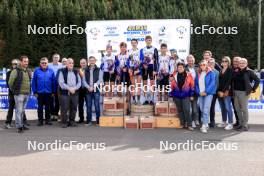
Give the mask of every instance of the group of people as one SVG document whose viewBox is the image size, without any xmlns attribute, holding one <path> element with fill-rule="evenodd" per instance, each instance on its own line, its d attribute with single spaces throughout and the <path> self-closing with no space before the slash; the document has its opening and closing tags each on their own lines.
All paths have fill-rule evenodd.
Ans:
<svg viewBox="0 0 264 176">
<path fill-rule="evenodd" d="M 48 64 L 48 58 L 44 57 L 40 59 L 40 66 L 35 69 L 33 73 L 28 69 L 29 60 L 27 56 L 21 56 L 19 60 L 16 59 L 12 60 L 12 69 L 8 71 L 6 80 L 9 91 L 8 97 L 9 103 L 9 110 L 7 115 L 7 119 L 5 123 L 5 128 L 11 128 L 12 117 L 14 108 L 16 113 L 15 119 L 17 131 L 19 133 L 29 129 L 25 114 L 25 110 L 31 91 L 37 99 L 38 105 L 38 126 L 48 125 L 52 125 L 52 120 L 60 118 L 58 114 L 60 112 L 62 127 L 66 128 L 69 126 L 76 126 L 75 119 L 78 106 L 79 106 L 80 123 L 84 121 L 84 113 L 83 111 L 84 101 L 86 101 L 87 111 L 87 124 L 91 125 L 92 114 L 91 103 L 93 99 L 99 99 L 95 102 L 97 113 L 97 124 L 99 124 L 100 110 L 99 100 L 100 96 L 99 90 L 95 91 L 93 89 L 93 84 L 96 83 L 100 84 L 99 76 L 100 70 L 95 64 L 96 60 L 92 55 L 89 59 L 89 67 L 87 67 L 87 60 L 82 58 L 80 62 L 82 68 L 78 70 L 74 68 L 74 60 L 71 58 L 63 59 L 61 64 L 59 61 L 61 56 L 56 53 L 52 55 L 53 62 Z"/>
<path fill-rule="evenodd" d="M 235 126 L 237 130 L 248 131 L 249 128 L 248 123 L 248 101 L 250 94 L 255 92 L 259 85 L 260 80 L 252 70 L 248 68 L 248 64 L 247 59 L 239 57 L 234 57 L 231 64 L 231 59 L 227 56 L 223 56 L 220 66 L 212 57 L 212 53 L 206 50 L 203 54 L 203 60 L 199 61 L 199 66 L 194 66 L 195 59 L 191 54 L 187 58 L 187 66 L 182 63 L 177 63 L 177 70 L 173 75 L 171 83 L 171 96 L 173 97 L 178 109 L 182 126 L 191 130 L 199 124 L 199 117 L 202 124 L 200 129 L 203 133 L 207 133 L 209 127 L 215 128 L 215 108 L 216 100 L 218 100 L 221 109 L 222 119 L 222 123 L 217 125 L 227 130 L 231 130 Z M 233 114 L 235 114 L 236 123 L 233 122 Z M 197 104 L 199 108 L 197 109 Z"/>
<path fill-rule="evenodd" d="M 59 61 L 61 56 L 57 53 L 53 54 L 51 63 L 48 62 L 48 58 L 44 57 L 40 59 L 40 66 L 35 69 L 33 74 L 28 68 L 28 64 L 29 60 L 27 56 L 21 56 L 19 60 L 15 59 L 11 61 L 13 67 L 7 74 L 7 84 L 9 88 L 9 109 L 5 126 L 10 129 L 14 107 L 16 111 L 16 124 L 17 132 L 20 133 L 28 129 L 28 124 L 26 120 L 25 107 L 32 89 L 33 94 L 37 97 L 38 105 L 38 126 L 47 125 L 52 125 L 52 120 L 59 118 L 58 114 L 60 110 L 60 119 L 63 128 L 72 127 L 76 126 L 75 119 L 77 108 L 79 113 L 79 123 L 84 123 L 84 103 L 86 104 L 87 118 L 86 125 L 92 125 L 92 103 L 94 103 L 96 118 L 96 124 L 99 125 L 100 113 L 100 97 L 102 93 L 97 85 L 109 85 L 103 95 L 107 97 L 115 96 L 114 85 L 120 85 L 128 87 L 132 85 L 132 91 L 124 94 L 117 92 L 118 96 L 127 96 L 128 101 L 134 104 L 151 105 L 155 105 L 155 87 L 162 87 L 162 91 L 159 91 L 157 100 L 162 101 L 167 101 L 170 96 L 177 106 L 181 123 L 181 128 L 186 128 L 192 130 L 202 123 L 200 130 L 206 134 L 209 128 L 215 127 L 215 106 L 217 98 L 221 107 L 222 123 L 217 126 L 230 130 L 235 126 L 239 130 L 248 130 L 248 100 L 250 93 L 254 92 L 259 85 L 260 80 L 252 70 L 248 68 L 247 59 L 239 57 L 234 57 L 232 61 L 228 56 L 224 56 L 219 65 L 214 59 L 210 51 L 203 52 L 203 59 L 196 66 L 194 55 L 188 55 L 186 60 L 179 58 L 175 49 L 170 50 L 170 56 L 166 44 L 161 44 L 159 54 L 158 49 L 152 46 L 152 39 L 150 35 L 145 37 L 146 46 L 140 50 L 138 47 L 138 42 L 135 38 L 131 40 L 131 49 L 128 50 L 125 42 L 120 42 L 120 53 L 116 55 L 112 54 L 112 45 L 106 45 L 106 54 L 102 53 L 101 64 L 98 68 L 96 64 L 96 59 L 93 55 L 86 59 L 80 59 L 80 68 L 76 69 L 72 58 L 63 58 L 61 64 Z M 141 85 L 150 87 L 150 91 L 143 91 Z M 233 126 L 233 113 L 234 112 L 236 121 Z M 43 112 L 45 106 L 45 119 Z"/>
</svg>

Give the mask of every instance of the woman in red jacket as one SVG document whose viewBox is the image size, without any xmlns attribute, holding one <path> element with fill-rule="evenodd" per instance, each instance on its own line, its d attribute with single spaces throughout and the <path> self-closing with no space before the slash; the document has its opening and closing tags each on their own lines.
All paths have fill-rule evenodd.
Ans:
<svg viewBox="0 0 264 176">
<path fill-rule="evenodd" d="M 177 70 L 178 71 L 174 72 L 173 77 L 171 83 L 171 90 L 170 95 L 172 96 L 175 103 L 178 109 L 179 114 L 181 123 L 181 126 L 187 128 L 192 131 L 193 129 L 191 124 L 192 120 L 190 114 L 190 103 L 193 99 L 194 93 L 194 81 L 191 74 L 186 72 L 185 68 L 185 64 L 181 62 L 177 64 Z"/>
</svg>

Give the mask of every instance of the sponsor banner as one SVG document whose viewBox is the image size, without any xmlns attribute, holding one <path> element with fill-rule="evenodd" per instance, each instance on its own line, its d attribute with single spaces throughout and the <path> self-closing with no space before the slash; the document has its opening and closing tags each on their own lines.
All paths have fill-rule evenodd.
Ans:
<svg viewBox="0 0 264 176">
<path fill-rule="evenodd" d="M 6 85 L 6 81 L 4 80 L 0 80 L 0 109 L 8 109 L 8 89 Z M 35 97 L 32 95 L 31 94 L 29 100 L 27 104 L 27 109 L 37 109 L 37 102 L 36 97 Z"/>
<path fill-rule="evenodd" d="M 256 92 L 251 94 L 248 103 L 249 101 L 248 108 L 249 110 L 260 111 L 264 112 L 263 109 L 264 111 L 264 101 L 263 90 L 264 92 L 263 88 L 264 80 L 261 80 L 260 86 L 257 88 Z"/>
<path fill-rule="evenodd" d="M 94 55 L 97 59 L 97 64 L 100 65 L 101 59 L 101 54 L 104 53 L 105 54 L 106 45 L 110 44 L 113 48 L 113 53 L 116 54 L 119 52 L 119 44 L 122 42 L 127 42 L 129 50 L 131 48 L 130 41 L 134 38 L 138 40 L 138 49 L 145 47 L 145 36 L 149 35 L 152 36 L 153 42 L 153 46 L 159 50 L 161 44 L 165 42 L 168 46 L 168 49 L 176 49 L 178 54 L 180 58 L 185 60 L 187 55 L 189 54 L 190 44 L 190 29 L 191 21 L 187 19 L 167 19 L 165 20 L 130 20 L 96 21 L 87 21 L 86 25 L 87 43 L 87 55 L 90 56 Z"/>
</svg>

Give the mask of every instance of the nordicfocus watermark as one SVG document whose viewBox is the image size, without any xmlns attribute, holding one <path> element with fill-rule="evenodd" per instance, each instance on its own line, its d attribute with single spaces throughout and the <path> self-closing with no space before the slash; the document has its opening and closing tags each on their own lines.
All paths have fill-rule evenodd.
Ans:
<svg viewBox="0 0 264 176">
<path fill-rule="evenodd" d="M 132 93 L 139 92 L 149 93 L 150 92 L 156 93 L 157 92 L 161 93 L 165 92 L 167 93 L 171 92 L 171 86 L 169 85 L 162 85 L 164 86 L 158 85 L 145 85 L 142 83 L 137 83 L 134 85 L 127 85 L 127 83 L 120 83 L 122 84 L 117 84 L 113 85 L 109 84 L 103 85 L 105 84 L 94 84 L 93 89 L 94 92 L 98 91 L 106 93 L 115 92 L 119 93 L 128 92 Z"/>
<path fill-rule="evenodd" d="M 106 143 L 100 142 L 93 143 L 90 142 L 84 143 L 76 141 L 63 142 L 60 140 L 56 140 L 52 142 L 46 142 L 28 141 L 27 143 L 27 147 L 28 151 L 51 151 L 49 150 L 56 151 L 60 150 L 69 151 L 73 150 L 82 151 L 102 151 L 106 149 Z"/>
<path fill-rule="evenodd" d="M 223 26 L 215 27 L 208 25 L 197 26 L 193 26 L 193 24 L 191 24 L 191 34 L 202 35 L 207 34 L 211 34 L 211 35 L 215 34 L 222 35 L 234 35 L 238 34 L 238 28 L 236 27 L 229 27 L 231 26 L 227 27 Z"/>
<path fill-rule="evenodd" d="M 63 34 L 65 35 L 78 34 L 80 35 L 86 33 L 86 34 L 90 32 L 87 28 L 84 28 L 80 26 L 76 25 L 63 26 L 62 24 L 55 24 L 52 26 L 46 26 L 28 25 L 27 28 L 27 34 L 29 35 L 33 34 L 34 35 L 48 35 L 50 34 L 55 35 L 59 35 Z M 191 24 L 190 28 L 190 32 L 191 34 L 200 35 L 210 34 L 211 35 L 215 34 L 222 35 L 234 35 L 238 34 L 238 27 L 232 26 L 222 26 L 214 27 L 216 26 L 211 26 L 207 24 L 199 26 L 193 26 L 193 24 Z"/>
<path fill-rule="evenodd" d="M 185 142 L 180 142 L 176 143 L 165 141 L 160 141 L 160 150 L 163 151 L 196 151 L 198 150 L 203 151 L 207 150 L 213 151 L 217 150 L 218 151 L 234 151 L 238 150 L 238 143 L 232 142 L 215 142 L 205 141 L 195 142 L 192 140 L 188 140 Z"/>
<path fill-rule="evenodd" d="M 80 34 L 80 35 L 84 33 L 89 33 L 85 30 L 87 29 L 77 25 L 62 26 L 61 24 L 56 24 L 53 26 L 46 26 L 46 27 L 34 25 L 28 25 L 27 28 L 27 33 L 28 35 L 33 34 L 46 35 L 50 34 L 57 35 L 65 34 L 63 35 L 76 34 Z"/>
</svg>

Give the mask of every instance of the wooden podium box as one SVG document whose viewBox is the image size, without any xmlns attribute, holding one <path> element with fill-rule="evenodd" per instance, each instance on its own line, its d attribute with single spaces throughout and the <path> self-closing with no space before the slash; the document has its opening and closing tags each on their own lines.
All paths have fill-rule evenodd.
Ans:
<svg viewBox="0 0 264 176">
<path fill-rule="evenodd" d="M 127 129 L 139 129 L 139 117 L 137 116 L 125 116 L 124 119 L 124 127 Z"/>
<path fill-rule="evenodd" d="M 123 116 L 101 116 L 100 119 L 100 124 L 99 122 L 100 127 L 124 127 L 124 121 Z"/>
<path fill-rule="evenodd" d="M 117 98 L 113 97 L 104 97 L 103 104 L 103 110 L 113 109 L 117 109 Z"/>
<path fill-rule="evenodd" d="M 140 128 L 143 129 L 154 129 L 155 125 L 155 118 L 152 116 L 141 116 L 140 119 Z"/>
<path fill-rule="evenodd" d="M 175 103 L 174 102 L 170 102 L 169 105 L 169 114 L 173 114 L 177 115 L 178 114 L 178 110 Z"/>
<path fill-rule="evenodd" d="M 155 107 L 155 115 L 166 114 L 168 114 L 169 108 L 168 102 L 166 101 L 157 101 Z"/>
<path fill-rule="evenodd" d="M 156 123 L 155 127 L 160 128 L 179 128 L 180 126 L 180 119 L 176 117 L 168 117 L 170 116 L 166 117 L 162 116 L 163 117 L 157 116 L 154 118 L 156 119 Z"/>
<path fill-rule="evenodd" d="M 126 101 L 126 97 L 122 97 L 124 98 L 117 98 L 117 109 L 128 109 L 128 103 Z"/>
</svg>

